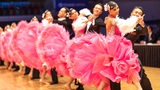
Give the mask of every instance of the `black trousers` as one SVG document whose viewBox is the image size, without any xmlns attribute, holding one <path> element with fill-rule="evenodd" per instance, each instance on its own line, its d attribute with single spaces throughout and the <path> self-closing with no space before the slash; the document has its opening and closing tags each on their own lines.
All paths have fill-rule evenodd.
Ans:
<svg viewBox="0 0 160 90">
<path fill-rule="evenodd" d="M 39 70 L 38 70 L 34 68 L 33 69 L 32 78 L 30 79 L 39 79 L 40 78 L 40 74 Z M 25 67 L 25 71 L 24 75 L 28 75 L 30 72 L 31 68 L 26 66 Z"/>
<path fill-rule="evenodd" d="M 32 77 L 35 79 L 39 79 L 40 78 L 40 74 L 39 70 L 38 70 L 34 68 L 33 71 Z"/>
<path fill-rule="evenodd" d="M 141 79 L 140 83 L 141 85 L 143 90 L 152 90 L 151 82 L 150 81 L 146 74 L 144 69 L 142 67 L 140 73 Z"/>
<path fill-rule="evenodd" d="M 4 65 L 4 61 L 0 59 L 0 66 L 3 66 Z"/>
<path fill-rule="evenodd" d="M 24 75 L 28 75 L 29 74 L 31 69 L 29 67 L 25 66 L 25 71 Z"/>
<path fill-rule="evenodd" d="M 120 83 L 118 83 L 110 81 L 110 86 L 111 90 L 121 90 Z"/>
<path fill-rule="evenodd" d="M 81 83 L 76 79 L 75 78 L 75 83 L 74 84 L 78 86 L 76 89 L 77 90 L 84 90 L 83 84 Z"/>
<path fill-rule="evenodd" d="M 13 62 L 13 64 L 12 68 L 16 68 L 15 69 L 14 71 L 18 71 L 19 70 L 19 66 L 15 64 L 17 63 Z"/>
<path fill-rule="evenodd" d="M 56 70 L 56 68 L 52 68 L 51 71 L 51 73 L 52 83 L 58 83 L 58 78 Z"/>
</svg>

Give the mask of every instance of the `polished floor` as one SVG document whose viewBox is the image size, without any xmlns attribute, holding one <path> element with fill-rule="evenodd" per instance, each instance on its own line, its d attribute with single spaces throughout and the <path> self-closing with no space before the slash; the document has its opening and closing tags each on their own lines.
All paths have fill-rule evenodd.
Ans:
<svg viewBox="0 0 160 90">
<path fill-rule="evenodd" d="M 19 72 L 8 71 L 4 66 L 0 66 L 0 90 L 65 90 L 64 85 L 67 82 L 68 78 L 66 77 L 59 77 L 59 84 L 54 85 L 44 84 L 40 83 L 39 80 L 40 79 L 30 80 L 29 76 L 24 76 L 24 75 L 19 73 Z M 153 90 L 160 90 L 160 68 L 146 67 L 143 68 L 145 69 L 147 74 L 150 79 L 152 84 Z M 122 83 L 122 90 L 136 90 L 134 85 L 129 85 L 123 82 Z M 85 90 L 95 90 L 97 89 L 93 86 L 84 86 Z M 46 79 L 48 83 L 51 79 L 48 74 L 46 78 Z M 76 87 L 73 83 L 72 86 L 74 90 Z"/>
</svg>

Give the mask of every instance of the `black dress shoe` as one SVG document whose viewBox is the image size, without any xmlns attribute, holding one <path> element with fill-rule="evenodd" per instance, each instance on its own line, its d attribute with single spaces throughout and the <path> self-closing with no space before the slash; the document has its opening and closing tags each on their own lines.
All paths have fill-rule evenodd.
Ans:
<svg viewBox="0 0 160 90">
<path fill-rule="evenodd" d="M 38 79 L 40 79 L 40 77 L 32 77 L 31 80 Z"/>
<path fill-rule="evenodd" d="M 0 60 L 0 66 L 4 66 L 4 61 Z"/>
<path fill-rule="evenodd" d="M 50 85 L 58 84 L 58 82 L 50 82 Z"/>
<path fill-rule="evenodd" d="M 76 90 L 84 90 L 84 89 L 83 85 L 81 85 L 77 87 Z"/>
<path fill-rule="evenodd" d="M 15 67 L 13 71 L 14 71 L 14 72 L 19 70 L 19 67 Z"/>
<path fill-rule="evenodd" d="M 28 73 L 24 73 L 24 75 L 28 75 Z"/>
<path fill-rule="evenodd" d="M 0 66 L 4 66 L 6 65 L 0 64 Z"/>
</svg>

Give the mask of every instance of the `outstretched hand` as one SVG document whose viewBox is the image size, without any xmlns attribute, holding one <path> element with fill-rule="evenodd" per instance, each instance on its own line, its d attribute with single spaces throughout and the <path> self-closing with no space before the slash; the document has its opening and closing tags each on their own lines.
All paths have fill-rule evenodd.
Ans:
<svg viewBox="0 0 160 90">
<path fill-rule="evenodd" d="M 145 25 L 144 20 L 144 16 L 146 15 L 142 15 L 142 16 L 138 18 L 138 24 L 140 24 L 143 28 Z"/>
</svg>

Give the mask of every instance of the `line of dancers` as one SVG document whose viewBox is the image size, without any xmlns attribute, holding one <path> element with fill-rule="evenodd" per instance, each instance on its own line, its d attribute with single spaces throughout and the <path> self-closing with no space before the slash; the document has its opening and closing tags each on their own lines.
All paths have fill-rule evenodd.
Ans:
<svg viewBox="0 0 160 90">
<path fill-rule="evenodd" d="M 65 7 L 61 8 L 57 16 L 59 18 L 53 18 L 52 13 L 47 9 L 43 14 L 41 23 L 35 16 L 30 22 L 24 21 L 20 21 L 15 28 L 9 28 L 2 32 L 0 36 L 0 50 L 1 59 L 5 61 L 10 63 L 9 70 L 12 66 L 13 62 L 20 66 L 20 71 L 22 71 L 24 66 L 31 68 L 29 75 L 31 78 L 33 75 L 34 69 L 36 69 L 41 73 L 40 82 L 45 84 L 45 77 L 48 71 L 52 76 L 52 80 L 51 84 L 58 84 L 58 76 L 68 76 L 70 79 L 64 86 L 66 90 L 72 90 L 71 83 L 76 79 L 78 82 L 79 87 L 75 90 L 84 90 L 83 85 L 95 85 L 97 88 L 97 90 L 120 90 L 120 82 L 124 81 L 128 83 L 136 85 L 137 90 L 152 90 L 151 84 L 144 71 L 137 54 L 134 52 L 132 43 L 134 43 L 134 41 L 141 34 L 133 34 L 136 33 L 146 34 L 147 30 L 144 22 L 143 9 L 140 7 L 135 7 L 131 13 L 130 17 L 126 19 L 122 19 L 118 17 L 119 13 L 119 7 L 117 3 L 113 1 L 110 1 L 104 5 L 100 4 L 96 4 L 93 9 L 92 13 L 86 8 L 79 11 L 79 12 L 73 8 L 69 9 Z M 100 32 L 100 27 L 106 27 L 106 36 L 102 35 Z M 109 13 L 104 20 L 100 16 L 104 10 Z M 141 26 L 142 29 L 138 32 L 137 26 Z"/>
</svg>

